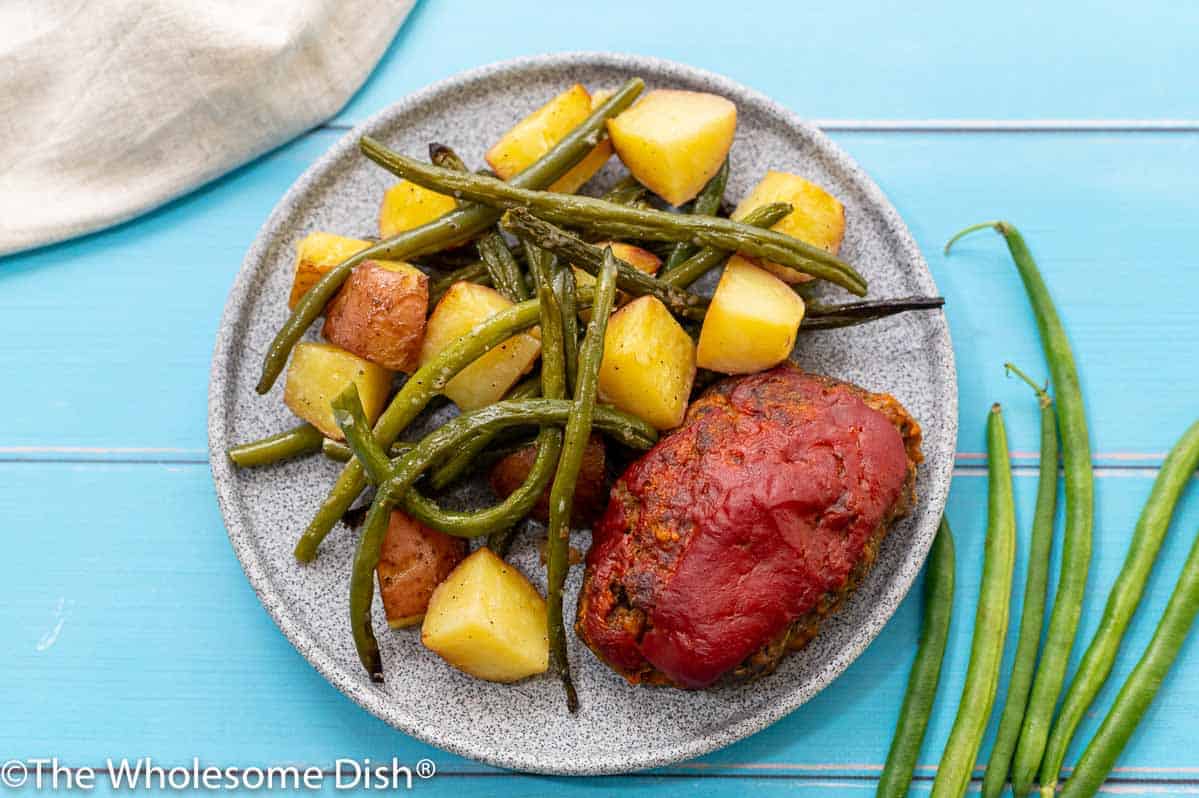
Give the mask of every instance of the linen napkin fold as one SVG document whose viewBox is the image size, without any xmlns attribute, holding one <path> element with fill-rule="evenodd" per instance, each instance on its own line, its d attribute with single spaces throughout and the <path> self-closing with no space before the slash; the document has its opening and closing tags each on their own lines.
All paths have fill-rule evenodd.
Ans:
<svg viewBox="0 0 1199 798">
<path fill-rule="evenodd" d="M 416 0 L 5 0 L 0 3 L 0 255 L 69 238 L 127 220 L 223 174 L 333 116 L 366 80 Z"/>
</svg>

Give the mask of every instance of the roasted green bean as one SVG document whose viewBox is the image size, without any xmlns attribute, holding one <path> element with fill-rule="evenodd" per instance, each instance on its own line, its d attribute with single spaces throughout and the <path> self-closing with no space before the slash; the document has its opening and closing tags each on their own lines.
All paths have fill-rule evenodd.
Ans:
<svg viewBox="0 0 1199 798">
<path fill-rule="evenodd" d="M 1078 374 L 1070 344 L 1047 287 L 1021 235 L 1010 223 L 1000 221 L 971 226 L 956 234 L 946 245 L 946 253 L 958 239 L 977 230 L 993 228 L 1004 237 L 1030 300 L 1037 323 L 1056 398 L 1065 476 L 1066 517 L 1059 582 L 1040 661 L 1036 672 L 1012 768 L 1013 794 L 1020 798 L 1028 793 L 1042 761 L 1053 715 L 1062 687 L 1076 634 L 1091 560 L 1094 492 L 1089 436 Z"/>
<path fill-rule="evenodd" d="M 955 571 L 953 538 L 947 520 L 943 517 L 931 550 L 925 575 L 924 596 L 924 611 L 918 648 L 909 676 L 907 688 L 893 740 L 877 790 L 877 798 L 904 798 L 907 794 L 935 698 L 952 614 Z"/>
<path fill-rule="evenodd" d="M 880 300 L 834 304 L 808 304 L 799 330 L 805 332 L 850 327 L 910 311 L 937 309 L 944 305 L 944 299 L 940 297 L 907 297 L 891 300 Z"/>
<path fill-rule="evenodd" d="M 729 162 L 727 158 L 719 170 L 707 183 L 693 202 L 690 213 L 698 215 L 714 216 L 719 211 L 730 171 Z M 696 253 L 698 247 L 690 242 L 685 241 L 675 243 L 660 272 L 664 277 Z"/>
<path fill-rule="evenodd" d="M 493 208 L 468 203 L 425 225 L 399 234 L 357 253 L 328 272 L 302 297 L 269 346 L 256 390 L 261 394 L 268 392 L 285 367 L 292 349 L 359 263 L 371 259 L 401 260 L 438 251 L 451 243 L 478 233 L 497 221 L 500 214 Z M 542 157 L 512 179 L 512 184 L 524 188 L 545 188 L 585 157 L 605 134 L 606 119 L 628 107 L 645 86 L 642 80 L 634 78 L 628 81 L 575 128 L 558 142 Z"/>
<path fill-rule="evenodd" d="M 709 271 L 724 264 L 732 253 L 726 250 L 709 247 L 704 247 L 668 273 L 662 275 L 660 279 L 667 284 L 680 288 L 685 288 L 689 286 Z M 773 203 L 756 209 L 746 216 L 742 223 L 757 227 L 768 228 L 792 212 L 792 205 L 785 203 Z"/>
<path fill-rule="evenodd" d="M 1028 552 L 1028 565 L 1018 641 L 1007 689 L 1007 695 L 982 785 L 982 793 L 985 798 L 999 796 L 1004 789 L 1026 710 L 1042 632 L 1058 492 L 1058 444 L 1056 418 L 1051 398 L 1044 387 L 1039 386 L 1018 368 L 1008 362 L 1006 368 L 1024 380 L 1036 393 L 1041 413 L 1041 431 L 1038 493 Z"/>
<path fill-rule="evenodd" d="M 526 210 L 519 208 L 508 213 L 503 222 L 506 229 L 518 236 L 556 254 L 563 260 L 593 275 L 598 274 L 604 258 L 604 250 L 597 246 L 589 244 L 552 224 L 539 219 Z M 702 319 L 709 300 L 689 292 L 669 285 L 617 258 L 617 287 L 636 296 L 649 294 L 658 298 L 671 310 L 682 317 L 697 320 Z"/>
<path fill-rule="evenodd" d="M 227 450 L 227 455 L 234 464 L 243 468 L 269 465 L 291 458 L 320 452 L 324 435 L 310 424 L 305 423 L 293 428 L 258 440 L 236 445 Z"/>
<path fill-rule="evenodd" d="M 476 459 L 494 440 L 494 436 L 478 436 L 468 442 L 459 450 L 433 471 L 430 477 L 430 483 L 434 490 L 442 490 L 467 471 Z M 541 378 L 539 374 L 535 377 L 527 379 L 512 388 L 504 398 L 510 400 L 533 398 L 541 395 Z"/>
<path fill-rule="evenodd" d="M 554 276 L 554 291 L 560 305 L 563 322 L 563 336 L 565 369 L 567 384 L 573 388 L 577 377 L 579 338 L 578 327 L 578 307 L 576 295 L 577 287 L 573 268 L 563 267 L 557 270 Z"/>
<path fill-rule="evenodd" d="M 629 175 L 620 180 L 601 197 L 606 201 L 623 205 L 631 205 L 641 200 L 647 195 L 648 191 L 637 179 Z"/>
<path fill-rule="evenodd" d="M 967 790 L 996 695 L 1008 623 L 1015 556 L 1015 517 L 1011 471 L 1006 434 L 999 405 L 994 405 L 988 417 L 987 438 L 989 486 L 988 520 L 982 576 L 969 663 L 956 717 L 939 766 L 931 793 L 933 798 L 960 798 Z"/>
<path fill-rule="evenodd" d="M 621 206 L 595 198 L 529 190 L 486 177 L 441 169 L 395 153 L 368 135 L 360 139 L 360 148 L 365 155 L 393 173 L 429 189 L 508 210 L 524 207 L 549 222 L 585 228 L 618 239 L 639 238 L 668 241 L 690 241 L 701 246 L 710 246 L 764 258 L 838 285 L 857 295 L 865 295 L 868 283 L 851 266 L 825 250 L 776 231 L 760 229 L 724 218 L 695 216 Z"/>
</svg>

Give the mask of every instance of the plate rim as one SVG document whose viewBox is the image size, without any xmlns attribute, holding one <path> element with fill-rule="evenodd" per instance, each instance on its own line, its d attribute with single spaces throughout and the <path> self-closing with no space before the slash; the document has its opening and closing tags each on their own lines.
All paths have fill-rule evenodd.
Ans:
<svg viewBox="0 0 1199 798">
<path fill-rule="evenodd" d="M 458 72 L 410 93 L 356 124 L 304 170 L 277 202 L 248 249 L 227 296 L 216 333 L 209 376 L 207 423 L 210 469 L 221 515 L 233 551 L 260 602 L 283 635 L 325 680 L 365 710 L 400 732 L 440 749 L 482 763 L 518 771 L 555 775 L 606 775 L 640 771 L 698 757 L 738 741 L 772 725 L 821 692 L 848 668 L 876 638 L 912 587 L 931 546 L 932 535 L 918 536 L 920 565 L 907 569 L 888 593 L 895 598 L 885 618 L 869 617 L 853 640 L 825 664 L 807 690 L 794 690 L 778 703 L 755 708 L 706 735 L 677 744 L 599 760 L 582 760 L 567 756 L 552 762 L 503 753 L 424 725 L 336 661 L 272 591 L 271 578 L 248 536 L 234 531 L 242 525 L 233 510 L 238 500 L 232 488 L 232 465 L 224 454 L 229 442 L 220 426 L 225 417 L 225 370 L 234 355 L 235 332 L 253 284 L 252 268 L 273 245 L 269 235 L 291 212 L 290 208 L 322 178 L 328 166 L 354 148 L 359 136 L 435 96 L 504 73 L 560 67 L 589 66 L 686 74 L 713 87 L 713 91 L 746 97 L 811 136 L 816 146 L 839 157 L 839 167 L 853 176 L 875 212 L 882 215 L 904 254 L 932 280 L 931 270 L 905 222 L 881 188 L 852 157 L 814 125 L 760 91 L 718 73 L 665 58 L 612 51 L 565 51 L 499 60 Z M 936 337 L 950 382 L 946 415 L 954 453 L 958 434 L 957 369 L 946 317 L 941 309 Z M 934 491 L 925 499 L 936 504 L 937 516 L 944 511 L 954 464 L 953 454 L 930 476 Z"/>
</svg>

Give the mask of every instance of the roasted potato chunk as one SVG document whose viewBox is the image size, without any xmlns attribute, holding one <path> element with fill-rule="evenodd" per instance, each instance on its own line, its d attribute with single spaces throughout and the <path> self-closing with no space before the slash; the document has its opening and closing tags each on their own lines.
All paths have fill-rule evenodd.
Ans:
<svg viewBox="0 0 1199 798">
<path fill-rule="evenodd" d="M 752 211 L 764 205 L 779 202 L 793 205 L 793 211 L 770 228 L 786 234 L 834 254 L 839 252 L 845 229 L 845 210 L 838 200 L 819 186 L 797 175 L 771 170 L 737 206 L 730 218 L 740 221 Z M 808 275 L 768 260 L 754 259 L 759 265 L 789 283 L 804 282 L 811 279 Z"/>
<path fill-rule="evenodd" d="M 531 333 L 518 333 L 488 352 L 457 374 L 446 386 L 444 392 L 462 411 L 476 409 L 500 400 L 524 373 L 530 370 L 540 354 L 540 341 Z M 460 281 L 451 287 L 437 305 L 428 320 L 420 358 L 422 366 L 453 342 L 493 315 L 511 306 L 511 302 L 492 288 Z"/>
<path fill-rule="evenodd" d="M 422 643 L 456 668 L 475 677 L 496 682 L 513 682 L 531 675 L 545 672 L 548 666 L 548 636 L 545 601 L 520 571 L 484 547 L 478 549 L 459 564 L 435 590 L 428 604 L 421 635 Z"/>
<path fill-rule="evenodd" d="M 659 299 L 652 296 L 642 296 L 613 313 L 609 320 L 604 341 L 605 346 L 599 374 L 598 391 L 600 400 L 639 417 L 660 430 L 672 429 L 682 423 L 696 371 L 695 346 L 690 337 Z"/>
<path fill-rule="evenodd" d="M 304 237 L 298 244 L 292 286 L 288 301 L 289 308 L 293 309 L 301 298 L 327 272 L 358 252 L 371 245 L 369 241 L 341 236 L 324 232 L 313 232 Z"/>
<path fill-rule="evenodd" d="M 366 417 L 372 424 L 381 412 L 386 402 L 394 376 L 391 371 L 331 344 L 303 342 L 295 347 L 288 369 L 283 401 L 298 417 L 312 424 L 328 437 L 340 440 L 344 437 L 334 418 L 331 403 L 351 382 L 356 384 Z"/>
<path fill-rule="evenodd" d="M 693 199 L 721 167 L 732 145 L 736 126 L 736 107 L 732 102 L 715 94 L 674 90 L 655 90 L 648 93 L 636 104 L 606 123 L 616 153 L 638 181 L 671 204 L 677 206 Z"/>
<path fill-rule="evenodd" d="M 606 465 L 606 456 L 603 438 L 600 434 L 592 434 L 585 448 L 580 472 L 575 485 L 571 519 L 571 525 L 575 527 L 587 527 L 596 520 L 607 504 Z M 490 470 L 489 479 L 492 488 L 499 497 L 505 498 L 522 486 L 531 469 L 537 454 L 538 446 L 534 443 L 515 451 L 497 462 Z M 551 485 L 548 485 L 532 511 L 532 516 L 544 523 L 548 522 Z"/>
<path fill-rule="evenodd" d="M 376 573 L 388 623 L 393 629 L 416 625 L 423 620 L 430 599 L 435 589 L 467 554 L 466 541 L 426 527 L 399 510 L 395 510 L 391 514 Z"/>
<path fill-rule="evenodd" d="M 323 334 L 327 340 L 359 356 L 392 370 L 410 373 L 417 368 L 424 335 L 428 298 L 428 278 L 423 272 L 405 263 L 366 261 L 357 267 L 327 308 Z"/>
<path fill-rule="evenodd" d="M 697 349 L 697 363 L 699 367 L 728 374 L 748 374 L 768 369 L 788 360 L 805 310 L 804 301 L 782 280 L 739 255 L 734 255 L 727 263 L 704 320 Z"/>
<path fill-rule="evenodd" d="M 486 154 L 485 160 L 504 181 L 518 174 L 544 155 L 554 145 L 582 122 L 591 112 L 595 103 L 582 84 L 575 84 L 520 121 L 501 138 Z M 549 187 L 550 192 L 574 193 L 594 175 L 605 164 L 612 154 L 611 140 L 604 139 L 581 161 Z"/>
<path fill-rule="evenodd" d="M 430 190 L 406 180 L 402 180 L 386 191 L 379 212 L 379 232 L 381 237 L 389 238 L 399 233 L 416 228 L 435 220 L 456 208 L 458 204 L 454 198 Z"/>
</svg>

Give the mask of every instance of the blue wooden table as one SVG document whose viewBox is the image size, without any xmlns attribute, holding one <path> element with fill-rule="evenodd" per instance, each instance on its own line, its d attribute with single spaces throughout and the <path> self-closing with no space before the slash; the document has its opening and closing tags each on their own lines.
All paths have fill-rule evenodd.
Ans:
<svg viewBox="0 0 1199 798">
<path fill-rule="evenodd" d="M 926 793 L 962 687 L 980 566 L 986 481 L 982 426 L 991 401 L 1007 405 L 1022 530 L 1026 532 L 1035 490 L 1036 408 L 1027 388 L 1003 376 L 1004 359 L 1045 373 L 1028 306 L 999 239 L 980 234 L 945 259 L 940 246 L 963 225 L 999 216 L 1019 223 L 1043 265 L 1081 361 L 1098 475 L 1096 548 L 1081 635 L 1089 638 L 1163 454 L 1199 411 L 1199 284 L 1194 257 L 1199 205 L 1198 9 L 1160 0 L 1063 5 L 1020 1 L 977 8 L 958 3 L 807 4 L 609 0 L 605 4 L 440 1 L 421 2 L 373 77 L 335 120 L 189 196 L 114 230 L 0 261 L 0 419 L 0 585 L 0 759 L 56 756 L 70 767 L 102 765 L 107 757 L 151 756 L 161 764 L 308 765 L 329 769 L 339 757 L 436 761 L 438 776 L 416 785 L 424 792 L 490 795 L 656 793 L 870 795 L 887 749 L 918 633 L 916 590 L 871 648 L 827 691 L 780 723 L 726 750 L 658 772 L 607 779 L 545 779 L 501 772 L 428 748 L 367 715 L 322 680 L 279 634 L 250 589 L 226 540 L 206 462 L 205 405 L 210 353 L 225 294 L 258 227 L 290 183 L 352 124 L 409 92 L 467 67 L 517 55 L 576 49 L 628 51 L 678 59 L 749 83 L 821 125 L 877 179 L 910 225 L 944 293 L 957 356 L 962 414 L 958 464 L 948 511 L 957 531 L 960 585 L 941 692 L 914 789 Z M 1116 771 L 1110 789 L 1129 794 L 1199 794 L 1199 641 L 1191 639 Z M 1080 731 L 1087 739 L 1147 641 L 1199 523 L 1199 494 L 1186 498 L 1111 679 Z"/>
</svg>

